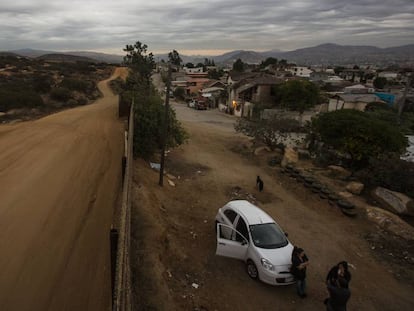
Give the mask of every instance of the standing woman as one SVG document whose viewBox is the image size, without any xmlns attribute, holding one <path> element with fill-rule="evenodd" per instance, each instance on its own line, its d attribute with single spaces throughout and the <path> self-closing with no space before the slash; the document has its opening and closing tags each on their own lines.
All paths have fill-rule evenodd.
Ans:
<svg viewBox="0 0 414 311">
<path fill-rule="evenodd" d="M 301 248 L 294 247 L 294 249 L 292 253 L 292 263 L 291 272 L 295 277 L 296 279 L 297 293 L 301 298 L 305 298 L 307 296 L 306 291 L 306 270 L 309 263 L 309 260 L 305 253 L 303 249 Z"/>
</svg>

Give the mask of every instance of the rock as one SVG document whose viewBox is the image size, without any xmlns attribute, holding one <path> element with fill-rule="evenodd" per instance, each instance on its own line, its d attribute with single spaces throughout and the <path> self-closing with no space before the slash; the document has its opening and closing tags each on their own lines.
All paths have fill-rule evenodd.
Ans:
<svg viewBox="0 0 414 311">
<path fill-rule="evenodd" d="M 177 179 L 176 178 L 176 177 L 172 175 L 167 173 L 166 175 L 168 179 L 173 180 Z"/>
<path fill-rule="evenodd" d="M 382 209 L 372 206 L 366 207 L 366 211 L 368 219 L 379 225 L 382 228 L 407 240 L 414 240 L 414 228 L 396 215 L 392 213 Z"/>
<path fill-rule="evenodd" d="M 346 186 L 346 190 L 351 193 L 355 195 L 357 195 L 361 194 L 361 193 L 364 188 L 364 184 L 363 184 L 359 182 L 351 182 Z"/>
<path fill-rule="evenodd" d="M 349 192 L 345 191 L 337 193 L 342 197 L 346 199 L 353 197 L 353 194 Z"/>
<path fill-rule="evenodd" d="M 282 167 L 284 167 L 288 164 L 297 163 L 299 159 L 298 154 L 293 148 L 287 147 L 285 150 L 283 158 L 281 164 Z"/>
<path fill-rule="evenodd" d="M 372 195 L 377 202 L 382 206 L 393 213 L 399 215 L 403 215 L 414 216 L 414 201 L 409 197 L 403 194 L 398 192 L 392 191 L 388 189 L 380 187 L 377 187 L 372 193 Z"/>
<path fill-rule="evenodd" d="M 330 165 L 328 168 L 331 176 L 342 179 L 345 179 L 351 176 L 352 173 L 344 168 L 340 166 Z"/>
<path fill-rule="evenodd" d="M 259 147 L 254 150 L 254 154 L 257 155 L 264 154 L 262 153 L 267 153 L 271 151 L 269 147 L 265 146 L 261 146 Z"/>
<path fill-rule="evenodd" d="M 175 187 L 175 183 L 172 181 L 168 179 L 168 182 L 170 186 Z"/>
</svg>

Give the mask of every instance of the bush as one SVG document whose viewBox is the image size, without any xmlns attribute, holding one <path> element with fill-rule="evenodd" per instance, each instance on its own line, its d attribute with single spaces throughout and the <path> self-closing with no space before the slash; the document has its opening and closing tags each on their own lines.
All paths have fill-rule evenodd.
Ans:
<svg viewBox="0 0 414 311">
<path fill-rule="evenodd" d="M 357 172 L 356 175 L 367 187 L 372 189 L 379 186 L 395 191 L 404 193 L 414 198 L 414 163 L 401 160 L 397 155 L 389 155 L 378 158 L 371 158 L 368 167 Z"/>
<path fill-rule="evenodd" d="M 71 78 L 66 78 L 61 82 L 60 86 L 69 90 L 74 91 L 84 92 L 84 93 L 91 89 L 91 84 L 88 82 L 84 80 L 77 79 Z"/>
<path fill-rule="evenodd" d="M 407 138 L 397 129 L 386 122 L 379 120 L 374 116 L 360 111 L 344 109 L 323 114 L 317 118 L 313 119 L 311 127 L 311 135 L 315 136 L 316 140 L 322 141 L 326 146 L 331 147 L 340 153 L 351 157 L 351 164 L 356 168 L 361 168 L 367 165 L 370 158 L 379 156 L 385 153 L 394 153 L 403 154 L 407 145 Z"/>
<path fill-rule="evenodd" d="M 71 98 L 72 96 L 70 90 L 66 88 L 60 87 L 56 88 L 54 88 L 50 93 L 51 98 L 59 101 L 63 101 L 65 102 Z"/>
<path fill-rule="evenodd" d="M 38 94 L 32 90 L 27 90 L 22 88 L 21 90 L 16 90 L 0 89 L 0 111 L 5 112 L 12 109 L 25 108 L 31 108 L 43 105 L 43 101 L 39 94 Z"/>
</svg>

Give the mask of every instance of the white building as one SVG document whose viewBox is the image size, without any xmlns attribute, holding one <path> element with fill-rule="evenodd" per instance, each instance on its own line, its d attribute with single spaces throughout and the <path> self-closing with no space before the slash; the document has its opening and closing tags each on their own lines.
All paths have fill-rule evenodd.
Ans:
<svg viewBox="0 0 414 311">
<path fill-rule="evenodd" d="M 303 67 L 298 66 L 288 69 L 288 71 L 294 76 L 302 77 L 306 78 L 310 78 L 310 76 L 313 71 L 307 67 Z"/>
</svg>

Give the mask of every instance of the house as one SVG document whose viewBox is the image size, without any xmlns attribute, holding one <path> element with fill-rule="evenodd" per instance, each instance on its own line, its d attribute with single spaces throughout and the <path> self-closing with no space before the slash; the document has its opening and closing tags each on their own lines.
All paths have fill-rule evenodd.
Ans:
<svg viewBox="0 0 414 311">
<path fill-rule="evenodd" d="M 384 78 L 388 80 L 386 81 L 394 81 L 399 79 L 400 77 L 400 75 L 399 74 L 395 72 L 383 71 L 378 73 L 378 77 Z"/>
<path fill-rule="evenodd" d="M 198 94 L 201 89 L 212 80 L 208 79 L 209 78 L 190 78 L 187 80 L 186 93 L 187 95 L 196 94 Z"/>
<path fill-rule="evenodd" d="M 253 111 L 253 107 L 255 103 L 270 103 L 274 102 L 273 86 L 283 82 L 284 81 L 271 75 L 260 73 L 256 73 L 255 76 L 243 79 L 231 85 L 229 89 L 229 95 L 227 105 L 227 109 L 233 112 L 235 116 L 251 116 Z"/>
<path fill-rule="evenodd" d="M 195 78 L 205 78 L 208 76 L 208 72 L 204 72 L 204 68 L 202 67 L 192 68 L 184 67 L 184 70 L 187 76 Z"/>
<path fill-rule="evenodd" d="M 374 93 L 374 88 L 369 88 L 361 84 L 358 84 L 350 86 L 344 88 L 344 93 L 347 94 L 363 94 Z"/>
<path fill-rule="evenodd" d="M 230 71 L 227 77 L 227 82 L 226 80 L 227 85 L 231 86 L 233 84 L 245 79 L 249 79 L 257 76 L 257 73 L 248 72 L 250 73 L 243 72 L 231 71 Z"/>
<path fill-rule="evenodd" d="M 313 71 L 307 67 L 296 66 L 289 69 L 287 70 L 294 76 L 306 78 L 310 78 L 310 76 Z"/>
<path fill-rule="evenodd" d="M 346 94 L 339 94 L 335 95 L 329 99 L 328 108 L 328 112 L 344 109 L 353 109 L 361 111 L 364 111 L 367 104 L 375 102 L 376 103 L 384 104 L 385 102 L 378 97 L 374 94 L 370 93 L 362 94 L 354 94 L 350 93 Z"/>
</svg>

